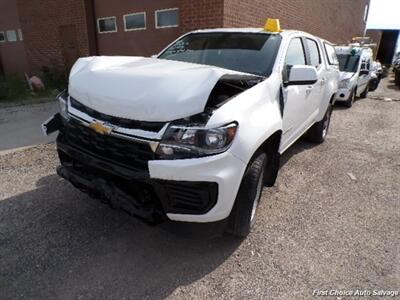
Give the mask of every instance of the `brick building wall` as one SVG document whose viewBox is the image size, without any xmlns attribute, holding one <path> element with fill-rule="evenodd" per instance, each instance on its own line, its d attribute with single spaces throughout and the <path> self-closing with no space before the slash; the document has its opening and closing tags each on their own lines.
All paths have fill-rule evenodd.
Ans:
<svg viewBox="0 0 400 300">
<path fill-rule="evenodd" d="M 77 51 L 79 56 L 87 56 L 89 53 L 89 45 L 86 20 L 85 3 L 81 0 L 28 0 L 17 0 L 20 21 L 25 43 L 26 55 L 31 70 L 35 70 L 39 69 L 43 66 L 56 65 L 65 65 L 65 58 L 63 54 L 62 41 L 60 34 L 60 26 L 74 26 L 76 35 Z"/>
<path fill-rule="evenodd" d="M 192 30 L 210 28 L 218 28 L 223 27 L 224 0 L 198 0 L 194 1 L 186 0 L 179 0 L 180 14 L 181 17 L 180 22 L 180 31 L 182 34 Z"/>
<path fill-rule="evenodd" d="M 2 21 L 9 23 L 13 21 L 3 17 L 14 13 L 15 25 L 22 29 L 24 40 L 21 44 L 20 60 L 16 54 L 10 59 L 9 54 L 0 53 L 1 60 L 9 62 L 13 69 L 39 70 L 42 66 L 61 65 L 71 65 L 77 57 L 92 55 L 142 55 L 147 56 L 157 53 L 180 35 L 194 29 L 225 27 L 262 27 L 267 17 L 279 18 L 283 28 L 303 30 L 317 35 L 336 43 L 346 43 L 354 36 L 362 35 L 365 25 L 363 21 L 366 3 L 370 0 L 200 0 L 57 0 L 0 0 L 0 26 Z M 179 12 L 179 26 L 168 28 L 155 28 L 155 10 L 177 8 Z M 125 31 L 123 15 L 138 12 L 146 12 L 146 30 Z M 118 30 L 111 33 L 98 33 L 96 18 L 115 16 Z M 14 8 L 9 4 L 14 2 Z"/>
<path fill-rule="evenodd" d="M 6 35 L 7 31 L 10 30 L 14 31 L 17 35 L 17 40 L 13 42 L 8 41 L 0 42 L 0 72 L 4 72 L 6 74 L 21 74 L 27 69 L 28 65 L 26 58 L 25 51 L 25 45 L 23 37 L 22 38 L 18 35 L 18 31 L 21 27 L 19 19 L 16 0 L 0 0 L 0 31 Z"/>
<path fill-rule="evenodd" d="M 97 33 L 98 53 L 102 55 L 143 55 L 148 56 L 156 54 L 180 35 L 180 27 L 162 28 L 156 28 L 155 23 L 155 11 L 165 9 L 178 8 L 180 17 L 182 15 L 181 8 L 177 0 L 138 1 L 128 0 L 116 0 L 112 1 L 106 0 L 96 0 L 94 6 L 95 18 L 115 17 L 117 25 L 117 32 L 107 33 Z M 124 24 L 124 15 L 133 13 L 145 13 L 146 19 L 146 29 L 142 30 L 125 31 Z"/>
<path fill-rule="evenodd" d="M 376 56 L 380 45 L 382 34 L 382 30 L 377 30 L 372 29 L 368 30 L 367 29 L 366 36 L 371 37 L 373 42 L 377 44 L 376 48 L 374 50 L 374 55 Z"/>
<path fill-rule="evenodd" d="M 261 27 L 265 22 L 265 18 L 279 18 L 281 23 L 281 27 L 285 29 L 299 29 L 316 35 L 329 40 L 334 43 L 345 43 L 351 40 L 352 36 L 358 36 L 363 35 L 365 25 L 364 20 L 365 6 L 369 4 L 369 0 L 298 0 L 294 1 L 282 0 L 224 0 L 224 27 Z"/>
</svg>

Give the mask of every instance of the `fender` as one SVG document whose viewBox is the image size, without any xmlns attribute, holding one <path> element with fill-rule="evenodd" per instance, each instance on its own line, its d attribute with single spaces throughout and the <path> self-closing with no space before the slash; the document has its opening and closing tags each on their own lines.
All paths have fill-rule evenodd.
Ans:
<svg viewBox="0 0 400 300">
<path fill-rule="evenodd" d="M 282 129 L 282 119 L 281 110 L 279 102 L 279 95 L 280 79 L 278 75 L 273 75 L 264 81 L 240 94 L 214 112 L 206 127 L 212 127 L 221 125 L 233 121 L 237 121 L 239 125 L 237 134 L 233 143 L 229 151 L 235 156 L 247 164 L 257 149 L 274 133 Z M 245 127 L 240 125 L 245 123 Z"/>
</svg>

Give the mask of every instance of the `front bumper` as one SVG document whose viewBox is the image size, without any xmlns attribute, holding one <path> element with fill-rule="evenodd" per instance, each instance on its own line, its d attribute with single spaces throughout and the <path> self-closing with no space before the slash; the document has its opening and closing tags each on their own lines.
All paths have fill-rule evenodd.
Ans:
<svg viewBox="0 0 400 300">
<path fill-rule="evenodd" d="M 339 89 L 336 95 L 336 101 L 347 101 L 349 99 L 351 92 L 351 90 L 346 88 L 347 89 L 342 88 L 340 89 Z"/>
<path fill-rule="evenodd" d="M 246 166 L 243 162 L 228 152 L 213 156 L 193 159 L 171 160 L 149 160 L 147 170 L 139 169 L 113 161 L 80 148 L 68 141 L 62 129 L 57 139 L 57 148 L 62 166 L 58 171 L 59 175 L 71 182 L 74 186 L 84 191 L 108 202 L 113 206 L 121 208 L 129 213 L 152 223 L 156 222 L 166 216 L 171 220 L 191 222 L 212 222 L 222 220 L 229 216 Z"/>
</svg>

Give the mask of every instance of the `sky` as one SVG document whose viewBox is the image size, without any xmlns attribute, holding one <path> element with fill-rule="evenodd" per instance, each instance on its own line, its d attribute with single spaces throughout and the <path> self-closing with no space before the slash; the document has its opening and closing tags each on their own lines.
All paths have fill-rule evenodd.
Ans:
<svg viewBox="0 0 400 300">
<path fill-rule="evenodd" d="M 370 0 L 370 5 L 367 23 L 367 29 L 396 29 L 400 30 L 400 0 Z M 396 52 L 400 51 L 400 34 L 397 44 L 397 48 Z"/>
</svg>

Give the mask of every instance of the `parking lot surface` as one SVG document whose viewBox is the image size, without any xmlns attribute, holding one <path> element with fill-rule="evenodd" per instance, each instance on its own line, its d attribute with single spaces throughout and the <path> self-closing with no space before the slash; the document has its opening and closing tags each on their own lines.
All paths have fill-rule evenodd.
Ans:
<svg viewBox="0 0 400 300">
<path fill-rule="evenodd" d="M 48 137 L 44 136 L 41 127 L 42 123 L 59 110 L 59 104 L 55 101 L 45 103 L 24 105 L 11 105 L 5 106 L 0 104 L 0 152 L 11 149 L 28 146 L 36 144 L 54 141 L 54 135 Z"/>
<path fill-rule="evenodd" d="M 150 227 L 83 194 L 55 174 L 58 163 L 54 144 L 44 145 L 0 156 L 0 299 L 51 299 L 155 299 L 167 298 L 184 299 L 192 298 L 245 299 L 315 299 L 312 294 L 314 289 L 363 290 L 400 290 L 400 102 L 367 99 L 357 101 L 351 109 L 337 107 L 333 114 L 330 134 L 325 144 L 315 146 L 300 140 L 283 155 L 281 169 L 275 186 L 264 190 L 255 228 L 247 239 L 241 240 L 218 234 L 208 228 L 187 228 L 185 224 L 166 224 Z M 335 297 L 321 297 L 325 299 L 338 299 Z"/>
</svg>

